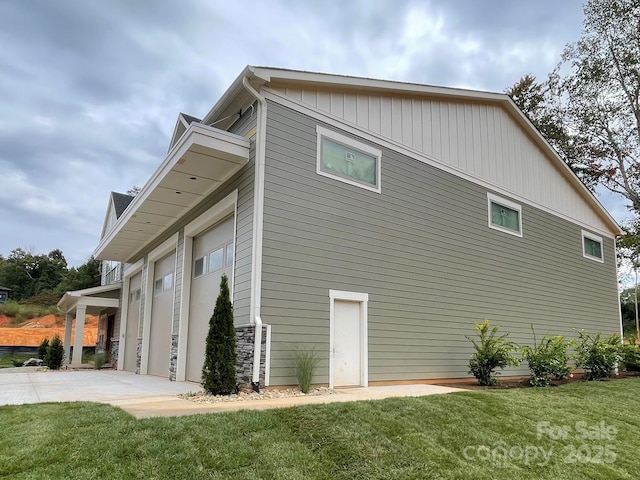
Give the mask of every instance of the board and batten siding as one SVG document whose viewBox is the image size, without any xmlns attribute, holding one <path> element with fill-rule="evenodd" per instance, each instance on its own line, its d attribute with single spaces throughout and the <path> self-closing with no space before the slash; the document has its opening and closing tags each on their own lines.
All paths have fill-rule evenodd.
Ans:
<svg viewBox="0 0 640 480">
<path fill-rule="evenodd" d="M 323 356 L 314 381 L 328 383 L 329 317 L 329 289 L 369 293 L 368 327 L 369 381 L 403 380 L 468 376 L 468 360 L 473 350 L 465 335 L 474 336 L 473 323 L 486 319 L 501 323 L 503 331 L 518 343 L 531 343 L 531 323 L 539 334 L 550 333 L 575 337 L 574 328 L 605 333 L 620 332 L 613 239 L 603 238 L 604 264 L 583 257 L 580 226 L 525 204 L 522 205 L 522 238 L 488 228 L 487 188 L 382 147 L 381 181 L 382 190 L 380 194 L 316 174 L 316 119 L 269 101 L 267 129 L 262 286 L 262 321 L 272 326 L 271 365 L 270 376 L 272 385 L 296 384 L 290 352 L 296 344 L 314 345 Z M 471 153 L 471 148 L 455 154 L 462 157 Z M 505 139 L 490 150 L 500 149 Z"/>
<path fill-rule="evenodd" d="M 272 92 L 309 107 L 420 153 L 455 170 L 517 194 L 532 202 L 604 231 L 610 229 L 561 174 L 534 142 L 501 105 L 495 104 L 457 101 L 439 98 L 399 96 L 292 88 L 274 88 Z"/>
</svg>

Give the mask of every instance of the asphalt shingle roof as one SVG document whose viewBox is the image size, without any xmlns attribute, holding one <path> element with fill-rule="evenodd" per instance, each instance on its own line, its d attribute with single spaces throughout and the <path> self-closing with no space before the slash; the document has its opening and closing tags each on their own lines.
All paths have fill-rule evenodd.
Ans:
<svg viewBox="0 0 640 480">
<path fill-rule="evenodd" d="M 116 218 L 119 218 L 124 211 L 134 198 L 134 196 L 119 193 L 115 192 L 111 192 L 113 199 L 116 214 Z"/>
</svg>

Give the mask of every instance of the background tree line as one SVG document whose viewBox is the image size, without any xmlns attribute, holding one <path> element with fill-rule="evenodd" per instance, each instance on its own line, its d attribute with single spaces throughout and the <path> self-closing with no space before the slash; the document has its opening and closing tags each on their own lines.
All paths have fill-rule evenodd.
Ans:
<svg viewBox="0 0 640 480">
<path fill-rule="evenodd" d="M 69 267 L 62 251 L 58 249 L 53 250 L 47 254 L 35 254 L 20 247 L 12 251 L 6 259 L 0 254 L 0 285 L 11 289 L 9 298 L 16 301 L 41 305 L 55 305 L 65 291 L 84 289 L 100 285 L 100 262 L 91 257 L 83 264 L 78 267 Z"/>
</svg>

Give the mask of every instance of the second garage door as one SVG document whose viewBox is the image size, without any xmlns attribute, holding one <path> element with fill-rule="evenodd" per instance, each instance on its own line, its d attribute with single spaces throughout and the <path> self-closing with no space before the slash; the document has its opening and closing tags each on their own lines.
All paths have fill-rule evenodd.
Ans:
<svg viewBox="0 0 640 480">
<path fill-rule="evenodd" d="M 171 336 L 172 332 L 175 262 L 175 251 L 155 263 L 153 291 L 153 297 L 151 317 L 148 365 L 148 374 L 169 377 Z"/>
<path fill-rule="evenodd" d="M 232 279 L 232 268 L 235 255 L 234 242 L 234 217 L 231 216 L 194 239 L 190 306 L 188 334 L 186 376 L 188 381 L 200 382 L 205 353 L 205 347 L 209 326 L 209 320 L 213 312 L 219 291 L 220 281 L 223 274 L 229 278 L 230 288 Z"/>
</svg>

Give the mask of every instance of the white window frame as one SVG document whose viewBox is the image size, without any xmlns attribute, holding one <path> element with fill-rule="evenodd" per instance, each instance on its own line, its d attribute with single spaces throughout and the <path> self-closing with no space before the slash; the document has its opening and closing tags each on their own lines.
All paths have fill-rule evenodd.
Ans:
<svg viewBox="0 0 640 480">
<path fill-rule="evenodd" d="M 357 140 L 321 126 L 317 124 L 316 128 L 317 134 L 317 158 L 316 173 L 323 176 L 330 178 L 355 186 L 378 193 L 381 193 L 381 160 L 382 154 L 381 150 L 372 147 L 368 144 Z M 350 148 L 371 156 L 376 157 L 376 177 L 377 185 L 374 186 L 369 184 L 352 180 L 321 170 L 322 158 L 322 139 L 323 137 L 344 145 Z"/>
<path fill-rule="evenodd" d="M 600 263 L 604 263 L 604 247 L 602 237 L 599 236 L 587 231 L 582 230 L 581 235 L 582 233 L 582 251 L 583 257 Z M 601 248 L 600 249 L 601 253 L 601 257 L 597 257 L 590 255 L 586 254 L 585 243 L 586 238 L 596 242 L 600 243 Z"/>
<path fill-rule="evenodd" d="M 488 224 L 489 228 L 503 232 L 518 237 L 523 237 L 522 212 L 522 206 L 519 204 L 496 195 L 489 192 L 487 192 Z M 519 226 L 519 230 L 518 232 L 493 223 L 492 220 L 492 210 L 491 206 L 493 202 L 518 212 Z"/>
</svg>

